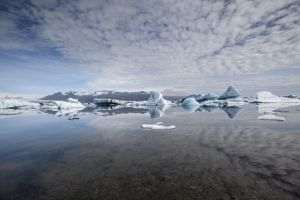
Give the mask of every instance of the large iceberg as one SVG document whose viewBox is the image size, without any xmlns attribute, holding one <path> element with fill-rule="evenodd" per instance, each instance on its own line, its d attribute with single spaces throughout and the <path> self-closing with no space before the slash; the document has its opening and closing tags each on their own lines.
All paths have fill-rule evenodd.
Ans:
<svg viewBox="0 0 300 200">
<path fill-rule="evenodd" d="M 35 108 L 39 107 L 39 104 L 37 103 L 31 102 L 31 101 L 20 98 L 0 98 L 0 109 L 11 109 L 28 108 Z"/>
<path fill-rule="evenodd" d="M 227 99 L 240 97 L 240 95 L 238 91 L 232 86 L 229 86 L 227 89 L 219 98 L 221 100 Z"/>
<path fill-rule="evenodd" d="M 159 106 L 164 105 L 171 104 L 171 102 L 163 98 L 163 96 L 160 92 L 152 91 L 150 92 L 150 96 L 146 104 L 150 106 Z"/>
<path fill-rule="evenodd" d="M 51 101 L 45 100 L 47 101 L 42 101 L 40 102 L 42 110 L 43 109 L 50 109 L 50 110 L 54 109 L 59 110 L 68 110 L 70 109 L 75 110 L 73 109 L 79 110 L 85 108 L 85 106 L 80 102 L 76 99 L 69 98 L 68 101 Z"/>
<path fill-rule="evenodd" d="M 280 97 L 275 95 L 270 92 L 266 91 L 261 91 L 256 94 L 256 98 L 254 102 L 259 103 L 300 103 L 300 100 L 296 98 Z"/>
</svg>

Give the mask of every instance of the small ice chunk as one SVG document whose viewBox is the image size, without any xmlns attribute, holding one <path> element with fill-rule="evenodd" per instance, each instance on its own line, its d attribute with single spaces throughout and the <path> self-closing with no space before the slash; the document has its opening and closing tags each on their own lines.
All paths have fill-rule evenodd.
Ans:
<svg viewBox="0 0 300 200">
<path fill-rule="evenodd" d="M 174 125 L 163 125 L 163 122 L 158 122 L 154 124 L 142 124 L 142 128 L 147 129 L 162 130 L 176 129 L 175 128 L 177 127 Z"/>
<path fill-rule="evenodd" d="M 265 120 L 280 121 L 285 121 L 285 118 L 280 116 L 277 116 L 273 114 L 267 114 L 265 115 L 259 116 L 258 119 L 261 120 Z"/>
</svg>

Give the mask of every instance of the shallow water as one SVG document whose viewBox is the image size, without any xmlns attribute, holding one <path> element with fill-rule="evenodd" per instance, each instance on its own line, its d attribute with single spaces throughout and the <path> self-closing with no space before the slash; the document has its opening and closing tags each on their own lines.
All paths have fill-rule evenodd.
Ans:
<svg viewBox="0 0 300 200">
<path fill-rule="evenodd" d="M 195 112 L 178 107 L 173 107 L 163 112 L 159 110 L 133 109 L 104 110 L 96 112 L 81 112 L 79 120 L 69 120 L 65 116 L 60 117 L 50 114 L 38 112 L 28 112 L 18 115 L 0 118 L 0 199 L 131 199 L 270 199 L 300 199 L 300 107 L 295 107 L 285 110 L 281 110 L 278 114 L 286 118 L 284 122 L 258 120 L 258 108 L 254 105 L 247 105 L 241 109 L 229 110 L 213 109 L 199 109 Z M 175 125 L 177 129 L 163 130 L 142 129 L 141 124 L 152 124 L 162 122 L 168 125 Z"/>
</svg>

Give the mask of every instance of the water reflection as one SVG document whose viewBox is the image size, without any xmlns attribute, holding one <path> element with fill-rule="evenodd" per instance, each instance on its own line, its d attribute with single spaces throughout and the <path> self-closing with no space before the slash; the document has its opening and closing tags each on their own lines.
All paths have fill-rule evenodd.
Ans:
<svg viewBox="0 0 300 200">
<path fill-rule="evenodd" d="M 213 112 L 208 115 L 204 112 L 196 112 L 192 114 L 175 107 L 171 115 L 164 115 L 164 120 L 177 125 L 177 129 L 167 130 L 168 134 L 163 131 L 152 131 L 140 129 L 140 123 L 156 120 L 148 117 L 148 110 L 143 110 L 144 114 L 136 113 L 126 110 L 127 114 L 113 114 L 107 117 L 97 115 L 82 119 L 74 123 L 53 118 L 45 114 L 43 119 L 36 117 L 30 119 L 32 124 L 29 128 L 27 123 L 23 124 L 16 120 L 12 119 L 0 127 L 0 131 L 10 129 L 8 124 L 13 124 L 15 131 L 0 135 L 0 187 L 0 198 L 9 199 L 13 194 L 15 199 L 157 199 L 181 199 L 181 197 L 195 199 L 300 199 L 300 159 L 300 134 L 292 133 L 287 129 L 283 131 L 266 128 L 261 123 L 250 124 L 251 117 L 255 110 L 249 110 L 245 114 L 246 118 L 240 121 L 232 120 L 225 122 L 221 120 L 222 112 Z M 295 124 L 287 124 L 295 130 L 300 130 Z"/>
</svg>

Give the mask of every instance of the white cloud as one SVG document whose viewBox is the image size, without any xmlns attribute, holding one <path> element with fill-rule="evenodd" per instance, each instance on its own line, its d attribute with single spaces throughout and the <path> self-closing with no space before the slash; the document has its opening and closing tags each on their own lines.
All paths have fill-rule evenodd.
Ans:
<svg viewBox="0 0 300 200">
<path fill-rule="evenodd" d="M 275 0 L 257 1 L 239 0 L 235 1 L 225 0 L 210 1 L 178 0 L 119 0 L 101 1 L 97 0 L 65 1 L 61 3 L 53 0 L 42 4 L 38 1 L 33 1 L 32 13 L 41 24 L 39 30 L 42 38 L 50 41 L 58 47 L 65 57 L 78 60 L 84 66 L 100 75 L 89 84 L 93 88 L 125 89 L 130 88 L 140 89 L 147 88 L 191 88 L 206 84 L 205 77 L 214 75 L 258 73 L 268 70 L 300 65 L 300 3 L 296 0 Z"/>
</svg>

